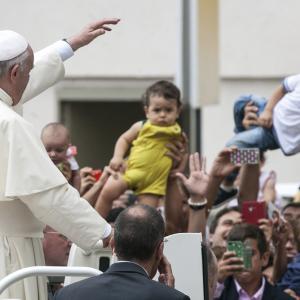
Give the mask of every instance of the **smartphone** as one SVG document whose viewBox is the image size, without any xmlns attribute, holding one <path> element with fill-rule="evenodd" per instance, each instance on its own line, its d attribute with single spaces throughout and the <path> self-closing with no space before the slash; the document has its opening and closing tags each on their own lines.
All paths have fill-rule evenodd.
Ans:
<svg viewBox="0 0 300 300">
<path fill-rule="evenodd" d="M 251 269 L 252 265 L 252 249 L 250 246 L 246 245 L 241 241 L 228 241 L 227 245 L 227 249 L 230 251 L 231 251 L 235 252 L 236 256 L 240 258 L 242 258 L 243 262 L 244 269 Z"/>
<path fill-rule="evenodd" d="M 266 206 L 265 202 L 249 201 L 244 201 L 242 204 L 242 217 L 243 219 L 246 223 L 258 225 L 258 220 L 260 219 L 267 218 Z"/>
<path fill-rule="evenodd" d="M 259 148 L 241 148 L 231 153 L 230 158 L 231 162 L 234 164 L 258 164 L 260 159 L 260 155 Z"/>
<path fill-rule="evenodd" d="M 102 170 L 98 169 L 94 170 L 92 170 L 91 174 L 95 179 L 97 182 L 99 180 L 102 174 Z"/>
<path fill-rule="evenodd" d="M 235 252 L 236 256 L 243 259 L 244 247 L 244 245 L 242 241 L 228 241 L 227 244 L 227 249 L 230 251 Z"/>
</svg>

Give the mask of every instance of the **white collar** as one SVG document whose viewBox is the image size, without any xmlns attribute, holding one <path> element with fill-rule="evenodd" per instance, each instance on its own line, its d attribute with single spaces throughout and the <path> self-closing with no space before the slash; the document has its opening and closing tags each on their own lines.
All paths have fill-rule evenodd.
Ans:
<svg viewBox="0 0 300 300">
<path fill-rule="evenodd" d="M 242 293 L 248 296 L 250 300 L 251 299 L 262 299 L 263 294 L 265 286 L 265 283 L 266 281 L 263 275 L 262 279 L 262 283 L 260 287 L 252 297 L 250 297 L 246 291 L 240 286 L 236 279 L 234 279 L 234 282 L 236 286 L 236 289 L 239 295 Z"/>
<path fill-rule="evenodd" d="M 13 106 L 13 102 L 11 97 L 2 89 L 0 87 L 0 101 L 2 101 L 8 105 L 9 106 Z"/>
</svg>

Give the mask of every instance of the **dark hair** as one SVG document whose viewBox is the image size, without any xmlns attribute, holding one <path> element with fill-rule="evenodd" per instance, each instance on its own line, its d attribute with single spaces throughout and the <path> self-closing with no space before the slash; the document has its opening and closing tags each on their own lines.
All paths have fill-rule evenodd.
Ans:
<svg viewBox="0 0 300 300">
<path fill-rule="evenodd" d="M 149 106 L 150 102 L 150 97 L 156 95 L 163 97 L 167 100 L 176 100 L 177 104 L 177 107 L 180 107 L 182 105 L 181 100 L 181 94 L 179 89 L 172 83 L 168 81 L 163 80 L 161 81 L 155 82 L 154 84 L 147 88 L 146 92 L 145 93 L 142 97 L 143 102 L 145 106 Z"/>
<path fill-rule="evenodd" d="M 234 211 L 239 212 L 239 211 L 238 207 L 225 207 L 216 213 L 216 214 L 212 220 L 209 228 L 209 232 L 212 234 L 214 233 L 218 225 L 219 221 L 220 218 L 224 215 L 230 212 Z"/>
<path fill-rule="evenodd" d="M 282 213 L 288 208 L 290 207 L 295 208 L 300 208 L 300 202 L 292 202 L 290 203 L 289 203 L 282 208 Z"/>
<path fill-rule="evenodd" d="M 297 249 L 297 252 L 300 252 L 300 220 L 298 219 L 294 219 L 296 220 L 292 220 L 288 223 L 290 223 L 292 232 L 293 232 L 295 244 Z"/>
<path fill-rule="evenodd" d="M 105 218 L 108 223 L 114 223 L 119 214 L 125 209 L 122 207 L 117 207 L 112 209 L 111 209 L 108 214 L 106 218 Z"/>
<path fill-rule="evenodd" d="M 158 244 L 163 240 L 165 231 L 165 225 L 162 217 L 156 209 L 146 205 L 135 205 L 128 208 L 121 212 L 117 218 L 115 224 L 114 238 L 115 244 L 115 251 L 118 258 L 124 260 L 137 260 L 144 261 L 151 258 Z"/>
<path fill-rule="evenodd" d="M 252 224 L 242 223 L 244 224 L 238 224 L 234 225 L 228 235 L 227 241 L 243 241 L 243 242 L 247 239 L 253 239 L 257 241 L 258 249 L 260 253 L 261 257 L 268 250 L 268 246 L 264 232 L 257 226 Z"/>
</svg>

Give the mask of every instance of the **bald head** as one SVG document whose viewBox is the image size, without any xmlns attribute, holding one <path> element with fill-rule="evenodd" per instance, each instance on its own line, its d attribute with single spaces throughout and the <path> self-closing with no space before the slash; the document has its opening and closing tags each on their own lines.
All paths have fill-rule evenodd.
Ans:
<svg viewBox="0 0 300 300">
<path fill-rule="evenodd" d="M 41 138 L 50 158 L 56 165 L 67 159 L 67 150 L 70 143 L 70 136 L 69 131 L 63 124 L 59 123 L 49 123 L 42 129 Z"/>
<path fill-rule="evenodd" d="M 114 238 L 115 248 L 115 252 L 119 259 L 126 260 L 135 260 L 144 261 L 151 258 L 157 246 L 164 239 L 165 228 L 163 218 L 157 210 L 151 207 L 144 205 L 135 205 L 137 206 L 132 206 L 124 210 L 117 218 L 115 224 Z"/>
<path fill-rule="evenodd" d="M 53 122 L 46 125 L 42 130 L 41 136 L 42 140 L 47 137 L 49 137 L 63 140 L 67 142 L 68 144 L 70 141 L 70 137 L 69 130 L 62 124 L 57 122 Z"/>
</svg>

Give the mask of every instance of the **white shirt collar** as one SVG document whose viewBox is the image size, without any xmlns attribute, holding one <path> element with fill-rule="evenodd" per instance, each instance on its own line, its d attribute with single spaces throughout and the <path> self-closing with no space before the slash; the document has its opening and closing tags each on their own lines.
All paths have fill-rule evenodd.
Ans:
<svg viewBox="0 0 300 300">
<path fill-rule="evenodd" d="M 266 278 L 262 277 L 262 283 L 260 287 L 254 295 L 250 297 L 246 291 L 241 287 L 237 281 L 237 280 L 234 279 L 234 282 L 236 286 L 237 291 L 240 297 L 242 295 L 248 297 L 249 300 L 261 300 L 262 298 L 265 286 L 265 279 Z M 244 297 L 243 299 L 245 299 Z"/>
<path fill-rule="evenodd" d="M 13 104 L 12 98 L 2 89 L 0 87 L 0 101 L 2 101 L 7 104 L 7 105 L 12 106 Z"/>
</svg>

